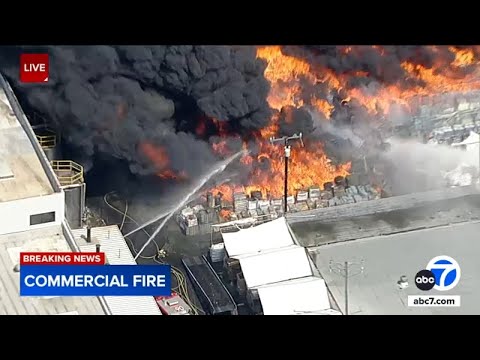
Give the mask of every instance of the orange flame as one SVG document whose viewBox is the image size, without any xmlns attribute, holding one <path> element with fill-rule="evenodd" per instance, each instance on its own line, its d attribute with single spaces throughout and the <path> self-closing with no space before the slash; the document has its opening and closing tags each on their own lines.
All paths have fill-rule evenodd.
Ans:
<svg viewBox="0 0 480 360">
<path fill-rule="evenodd" d="M 257 57 L 267 61 L 267 66 L 264 75 L 271 85 L 271 90 L 267 100 L 271 108 L 279 110 L 288 105 L 298 107 L 305 105 L 301 95 L 302 89 L 298 81 L 302 78 L 313 84 L 320 82 L 324 82 L 337 84 L 336 77 L 332 74 L 324 74 L 323 78 L 318 78 L 311 68 L 309 63 L 304 60 L 283 54 L 280 46 L 269 46 L 257 48 Z M 321 112 L 328 118 L 330 118 L 331 108 L 318 99 L 312 98 L 309 105 Z"/>
<path fill-rule="evenodd" d="M 372 89 L 365 87 L 352 87 L 350 77 L 369 77 L 369 73 L 365 71 L 337 74 L 325 67 L 311 65 L 306 60 L 289 55 L 283 54 L 281 46 L 266 46 L 257 48 L 257 57 L 264 60 L 267 65 L 264 74 L 271 86 L 267 101 L 272 109 L 279 110 L 271 117 L 269 125 L 260 130 L 258 139 L 259 155 L 255 157 L 247 155 L 240 161 L 251 169 L 249 179 L 242 189 L 248 193 L 255 190 L 261 191 L 264 197 L 268 194 L 275 197 L 283 196 L 284 176 L 284 157 L 282 146 L 270 144 L 267 140 L 279 134 L 279 111 L 288 106 L 298 107 L 309 106 L 324 115 L 326 119 L 330 119 L 334 106 L 328 100 L 305 95 L 302 84 L 306 83 L 312 86 L 320 85 L 328 91 L 341 92 L 344 97 L 344 102 L 355 101 L 373 115 L 388 115 L 394 105 L 401 105 L 407 109 L 412 109 L 418 96 L 424 97 L 447 92 L 462 92 L 480 89 L 480 63 L 473 50 L 453 47 L 448 48 L 452 55 L 450 64 L 440 56 L 431 68 L 409 61 L 402 62 L 401 66 L 407 76 L 404 80 L 415 80 L 388 84 Z M 332 181 L 336 176 L 347 176 L 352 168 L 350 163 L 334 166 L 326 156 L 321 143 L 311 141 L 305 147 L 293 146 L 289 166 L 288 194 L 292 195 L 297 191 L 313 186 L 321 187 L 326 182 Z M 341 53 L 345 55 L 359 54 L 367 48 L 360 46 L 347 46 L 340 49 Z M 233 196 L 234 188 L 223 185 L 216 188 L 223 193 L 225 198 L 231 200 Z M 389 56 L 389 47 L 373 46 L 372 48 L 381 56 Z M 431 50 L 439 52 L 440 47 L 431 47 Z M 268 162 L 270 166 L 258 166 L 263 162 Z M 294 121 L 287 115 L 285 121 Z"/>
<path fill-rule="evenodd" d="M 365 71 L 358 71 L 347 74 L 336 74 L 331 69 L 310 65 L 306 60 L 283 54 L 281 46 L 266 46 L 257 48 L 257 57 L 264 60 L 267 64 L 264 75 L 271 85 L 267 100 L 271 108 L 277 110 L 266 127 L 260 130 L 258 142 L 259 150 L 257 158 L 250 155 L 243 157 L 242 162 L 251 168 L 249 180 L 243 189 L 248 193 L 255 190 L 277 197 L 283 195 L 284 177 L 284 159 L 282 146 L 274 146 L 267 141 L 270 137 L 278 135 L 279 125 L 279 111 L 288 106 L 298 107 L 309 106 L 323 114 L 326 119 L 330 119 L 334 106 L 327 100 L 305 94 L 302 84 L 321 85 L 329 91 L 341 92 L 344 96 L 344 102 L 355 101 L 373 115 L 388 115 L 393 105 L 401 105 L 407 110 L 411 110 L 413 105 L 412 100 L 419 96 L 428 96 L 446 92 L 460 92 L 480 89 L 480 72 L 471 67 L 480 64 L 472 49 L 460 49 L 452 46 L 447 49 L 453 54 L 451 64 L 440 56 L 431 68 L 408 61 L 400 64 L 406 75 L 406 80 L 411 79 L 414 85 L 406 86 L 407 81 L 381 86 L 373 90 L 365 87 L 350 87 L 350 77 L 369 77 L 369 73 Z M 290 159 L 288 192 L 292 195 L 298 190 L 313 186 L 322 186 L 324 182 L 332 181 L 335 177 L 348 175 L 351 167 L 350 163 L 334 166 L 326 156 L 320 143 L 310 142 L 304 148 L 293 146 Z M 369 48 L 362 46 L 345 46 L 339 51 L 346 56 L 351 53 L 359 55 Z M 233 195 L 233 188 L 222 186 L 220 188 L 226 199 L 231 199 Z M 381 56 L 389 56 L 388 47 L 371 46 Z M 269 162 L 269 166 L 257 166 L 264 161 Z M 431 50 L 440 52 L 440 47 L 430 47 Z M 287 114 L 285 121 L 293 121 Z"/>
<path fill-rule="evenodd" d="M 217 129 L 220 136 L 223 137 L 228 135 L 228 122 L 224 121 L 222 121 L 213 118 L 212 121 L 215 126 Z"/>
<path fill-rule="evenodd" d="M 198 136 L 202 136 L 205 135 L 206 129 L 206 125 L 205 121 L 201 120 L 197 125 L 196 130 L 195 128 L 195 132 Z"/>
<path fill-rule="evenodd" d="M 157 175 L 163 179 L 185 179 L 187 176 L 185 172 L 176 173 L 172 170 L 168 168 L 170 162 L 166 151 L 164 147 L 154 145 L 148 142 L 143 142 L 139 144 L 140 151 L 154 164 L 156 169 Z"/>
<path fill-rule="evenodd" d="M 212 144 L 212 147 L 215 153 L 216 153 L 223 156 L 228 156 L 231 152 L 227 145 L 227 141 L 225 140 L 221 140 L 220 142 Z"/>
<path fill-rule="evenodd" d="M 339 81 L 332 72 L 326 72 L 320 77 L 316 76 L 307 61 L 284 55 L 279 46 L 259 47 L 256 56 L 267 61 L 267 65 L 264 75 L 272 86 L 267 100 L 271 108 L 278 110 L 287 109 L 287 106 L 299 107 L 309 105 L 321 112 L 329 118 L 334 107 L 324 99 L 311 98 L 309 103 L 305 104 L 301 98 L 301 87 L 299 83 L 300 77 L 314 84 L 320 82 L 325 82 L 339 88 Z M 240 189 L 249 194 L 253 191 L 260 191 L 265 198 L 269 195 L 273 197 L 282 197 L 284 192 L 284 151 L 282 146 L 273 145 L 268 142 L 269 137 L 278 135 L 279 125 L 279 112 L 272 116 L 269 125 L 260 130 L 260 138 L 258 139 L 259 151 L 257 156 L 246 155 L 240 161 L 251 169 L 248 182 Z M 331 181 L 337 176 L 345 176 L 349 174 L 351 163 L 336 166 L 332 165 L 324 152 L 322 145 L 318 143 L 311 143 L 304 147 L 294 147 L 290 159 L 288 193 L 293 195 L 297 191 L 313 186 L 322 187 L 325 182 Z M 221 185 L 212 190 L 214 194 L 222 193 L 224 198 L 231 201 L 235 190 L 233 186 Z M 285 122 L 294 122 L 291 112 L 286 111 Z M 219 153 L 224 145 L 217 144 L 213 145 L 215 152 Z M 269 162 L 269 167 L 258 166 L 263 162 Z M 244 149 L 248 146 L 244 142 Z"/>
<path fill-rule="evenodd" d="M 222 209 L 221 209 L 219 213 L 220 217 L 226 220 L 230 220 L 230 216 L 232 215 L 233 211 L 229 209 L 224 209 L 226 208 Z"/>
<path fill-rule="evenodd" d="M 358 71 L 352 74 L 335 74 L 331 69 L 316 67 L 315 69 L 304 60 L 283 54 L 280 45 L 258 48 L 257 56 L 267 61 L 265 76 L 270 82 L 273 87 L 268 99 L 271 107 L 279 110 L 284 106 L 291 105 L 296 107 L 310 105 L 329 118 L 334 107 L 325 100 L 312 98 L 307 105 L 301 97 L 301 88 L 297 80 L 301 78 L 313 85 L 322 83 L 332 90 L 342 90 L 351 98 L 356 100 L 372 114 L 387 115 L 393 104 L 400 104 L 410 108 L 410 100 L 416 96 L 427 96 L 447 92 L 462 92 L 480 89 L 480 59 L 476 58 L 473 49 L 459 49 L 452 46 L 447 48 L 454 56 L 452 63 L 446 63 L 440 59 L 430 68 L 410 62 L 405 62 L 401 64 L 409 79 L 421 80 L 423 84 L 406 88 L 400 84 L 388 85 L 383 86 L 373 94 L 365 87 L 349 88 L 347 84 L 351 76 L 365 77 L 369 74 L 364 71 Z M 355 47 L 347 46 L 339 50 L 346 55 L 354 51 L 360 53 L 363 47 L 359 46 Z M 382 56 L 388 55 L 387 50 L 380 46 L 371 46 Z M 461 69 L 477 64 L 476 70 L 465 74 Z M 429 47 L 434 51 L 439 51 L 440 47 Z"/>
<path fill-rule="evenodd" d="M 480 89 L 480 81 L 478 68 L 471 72 L 467 73 L 462 71 L 463 68 L 474 65 L 479 65 L 479 59 L 475 55 L 472 49 L 458 49 L 454 47 L 447 48 L 454 56 L 454 60 L 449 64 L 439 58 L 430 69 L 422 65 L 407 61 L 402 63 L 401 65 L 406 74 L 407 79 L 421 80 L 422 84 L 406 88 L 400 84 L 384 86 L 375 94 L 368 94 L 366 90 L 360 88 L 348 89 L 348 95 L 360 102 L 359 103 L 363 105 L 373 114 L 379 113 L 388 114 L 392 104 L 401 104 L 410 109 L 412 100 L 416 97 L 421 96 L 430 96 L 448 92 L 465 92 Z M 433 51 L 438 52 L 440 47 L 430 47 Z M 381 55 L 385 55 L 385 50 L 381 49 Z M 377 47 L 377 51 L 381 48 Z"/>
</svg>

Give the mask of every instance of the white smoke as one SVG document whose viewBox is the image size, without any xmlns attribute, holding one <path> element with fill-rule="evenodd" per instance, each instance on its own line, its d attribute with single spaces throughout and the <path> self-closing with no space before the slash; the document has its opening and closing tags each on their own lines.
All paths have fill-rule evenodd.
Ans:
<svg viewBox="0 0 480 360">
<path fill-rule="evenodd" d="M 447 145 L 431 144 L 424 144 L 417 141 L 411 140 L 390 139 L 391 148 L 381 156 L 393 165 L 388 175 L 395 193 L 403 193 L 421 191 L 449 186 L 470 185 L 478 176 L 480 157 L 480 151 L 478 147 L 473 146 L 467 150 Z"/>
<path fill-rule="evenodd" d="M 327 133 L 332 134 L 345 140 L 350 140 L 355 147 L 359 147 L 363 146 L 364 141 L 358 136 L 353 132 L 351 128 L 335 126 L 332 122 L 324 120 L 323 115 L 319 115 L 318 111 L 311 109 L 307 109 L 310 114 L 317 132 Z"/>
</svg>

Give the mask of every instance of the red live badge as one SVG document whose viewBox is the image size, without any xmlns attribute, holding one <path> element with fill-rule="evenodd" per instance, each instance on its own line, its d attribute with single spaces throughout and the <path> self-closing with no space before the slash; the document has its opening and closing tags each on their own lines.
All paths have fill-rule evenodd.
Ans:
<svg viewBox="0 0 480 360">
<path fill-rule="evenodd" d="M 49 75 L 49 58 L 48 54 L 21 54 L 20 59 L 20 81 L 27 83 L 43 83 L 48 81 Z"/>
</svg>

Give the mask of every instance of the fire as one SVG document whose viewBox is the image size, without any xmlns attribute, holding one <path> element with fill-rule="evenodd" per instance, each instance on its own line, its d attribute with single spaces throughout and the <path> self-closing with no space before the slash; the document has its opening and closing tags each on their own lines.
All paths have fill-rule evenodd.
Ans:
<svg viewBox="0 0 480 360">
<path fill-rule="evenodd" d="M 210 190 L 212 191 L 213 196 L 217 196 L 221 195 L 223 199 L 230 201 L 233 199 L 233 194 L 235 190 L 232 186 L 226 184 L 222 184 Z"/>
<path fill-rule="evenodd" d="M 205 122 L 201 120 L 198 124 L 195 130 L 195 133 L 199 136 L 204 136 L 206 131 L 206 124 Z"/>
<path fill-rule="evenodd" d="M 470 49 L 462 49 L 460 50 L 450 46 L 449 50 L 455 54 L 455 59 L 452 65 L 457 67 L 461 67 L 470 65 L 474 64 L 475 60 L 475 56 L 473 51 Z"/>
<path fill-rule="evenodd" d="M 152 162 L 157 172 L 157 176 L 163 179 L 184 179 L 187 175 L 183 172 L 177 173 L 169 168 L 170 161 L 168 157 L 167 152 L 164 147 L 154 145 L 154 144 L 147 142 L 141 142 L 139 146 L 140 151 Z"/>
<path fill-rule="evenodd" d="M 368 77 L 369 73 L 365 71 L 357 71 L 352 74 L 336 74 L 330 68 L 314 67 L 304 60 L 283 54 L 281 46 L 269 46 L 258 49 L 257 56 L 267 61 L 265 76 L 270 82 L 272 87 L 268 100 L 271 107 L 278 110 L 287 105 L 298 107 L 308 105 L 330 118 L 334 106 L 326 100 L 312 97 L 305 103 L 307 96 L 303 96 L 300 80 L 314 86 L 321 84 L 325 85 L 328 91 L 341 91 L 349 98 L 355 99 L 359 104 L 363 106 L 373 115 L 387 115 L 393 104 L 403 105 L 410 110 L 410 100 L 417 96 L 428 96 L 446 92 L 462 92 L 480 89 L 479 59 L 475 55 L 473 49 L 460 49 L 452 46 L 448 48 L 454 59 L 450 64 L 440 58 L 429 68 L 422 65 L 407 61 L 402 63 L 401 67 L 405 72 L 405 79 L 421 80 L 421 84 L 407 87 L 401 83 L 382 86 L 374 91 L 365 87 L 350 87 L 348 84 L 351 77 Z M 361 54 L 367 47 L 353 46 L 339 48 L 340 53 L 347 55 L 354 53 Z M 382 46 L 371 46 L 382 56 L 388 56 L 388 51 Z M 475 71 L 466 73 L 461 70 L 469 67 L 477 65 Z M 435 52 L 439 52 L 440 47 L 429 47 Z"/>
<path fill-rule="evenodd" d="M 220 217 L 226 220 L 230 220 L 230 217 L 233 212 L 232 210 L 223 208 L 225 209 L 221 209 L 219 213 Z"/>
<path fill-rule="evenodd" d="M 309 103 L 305 104 L 303 99 L 302 88 L 299 81 L 302 79 L 312 84 L 321 83 L 332 83 L 333 86 L 338 86 L 339 84 L 337 79 L 333 73 L 326 73 L 319 77 L 315 73 L 307 61 L 283 54 L 282 50 L 280 46 L 268 46 L 258 48 L 257 53 L 257 57 L 267 61 L 267 66 L 264 75 L 271 85 L 271 90 L 267 100 L 271 108 L 279 110 L 286 106 L 300 107 L 305 105 L 309 105 L 321 112 L 329 119 L 332 108 L 322 100 L 311 98 Z"/>
<path fill-rule="evenodd" d="M 336 88 L 341 88 L 340 81 L 331 70 L 317 75 L 306 61 L 282 53 L 281 47 L 277 46 L 259 47 L 256 56 L 267 61 L 267 65 L 264 75 L 271 85 L 271 89 L 267 101 L 272 109 L 281 110 L 290 106 L 296 108 L 308 105 L 324 114 L 327 120 L 331 115 L 334 106 L 323 99 L 311 97 L 307 104 L 303 100 L 302 88 L 300 81 L 305 80 L 312 84 L 324 83 Z M 260 191 L 265 199 L 269 196 L 278 198 L 284 195 L 284 175 L 285 163 L 283 146 L 270 144 L 269 137 L 279 136 L 279 119 L 280 113 L 276 112 L 270 120 L 269 125 L 260 130 L 257 140 L 259 150 L 257 156 L 247 155 L 242 158 L 241 162 L 250 169 L 249 179 L 241 188 L 227 185 L 221 185 L 212 190 L 214 195 L 222 194 L 225 200 L 232 201 L 234 192 L 241 191 L 249 194 L 253 191 Z M 303 190 L 313 186 L 323 187 L 324 183 L 331 181 L 337 176 L 345 176 L 349 174 L 351 163 L 334 166 L 327 157 L 321 144 L 316 142 L 306 142 L 305 147 L 293 146 L 289 163 L 289 170 L 288 193 L 293 196 L 298 190 Z M 224 153 L 227 144 L 222 141 L 211 146 L 216 153 Z M 285 120 L 288 124 L 294 121 L 292 111 L 285 111 Z M 226 131 L 220 131 L 221 138 Z M 248 148 L 245 142 L 243 148 Z M 266 162 L 269 166 L 262 166 Z"/>
<path fill-rule="evenodd" d="M 440 58 L 432 66 L 428 68 L 423 65 L 407 61 L 404 62 L 400 65 L 406 74 L 405 80 L 411 79 L 422 82 L 417 85 L 406 87 L 399 84 L 384 86 L 379 89 L 377 93 L 369 94 L 365 89 L 359 88 L 348 89 L 347 92 L 350 97 L 355 99 L 361 104 L 366 107 L 371 114 L 388 114 L 389 110 L 393 104 L 399 104 L 404 105 L 407 109 L 411 109 L 411 102 L 415 97 L 422 96 L 429 96 L 449 92 L 465 92 L 480 89 L 480 81 L 478 67 L 474 71 L 466 73 L 461 69 L 475 65 L 479 65 L 479 59 L 475 57 L 473 49 L 458 49 L 454 47 L 447 48 L 454 56 L 454 60 L 450 63 L 446 62 Z M 385 49 L 376 47 L 382 55 L 386 55 Z M 438 47 L 430 48 L 435 52 L 439 51 Z M 364 74 L 368 77 L 368 72 Z"/>
<path fill-rule="evenodd" d="M 289 162 L 288 183 L 288 195 L 294 195 L 297 191 L 307 189 L 313 186 L 323 187 L 324 183 L 331 181 L 337 176 L 348 176 L 351 164 L 349 163 L 338 166 L 334 166 L 326 156 L 320 143 L 307 143 L 305 147 L 293 146 Z M 283 147 L 269 144 L 262 145 L 262 153 L 255 159 L 259 162 L 263 159 L 271 162 L 269 170 L 265 171 L 258 168 L 251 174 L 249 183 L 245 188 L 245 192 L 250 193 L 253 191 L 261 191 L 264 198 L 269 195 L 277 198 L 283 196 L 284 192 L 284 170 L 285 168 Z"/>
<path fill-rule="evenodd" d="M 250 171 L 249 179 L 242 189 L 248 193 L 255 190 L 261 191 L 264 197 L 268 195 L 278 197 L 283 195 L 284 187 L 284 159 L 283 146 L 269 144 L 268 138 L 279 135 L 279 112 L 288 106 L 299 108 L 305 106 L 315 109 L 329 120 L 334 109 L 333 98 L 325 95 L 332 94 L 342 94 L 344 104 L 353 100 L 374 116 L 388 115 L 393 105 L 400 105 L 408 110 L 412 110 L 412 99 L 418 96 L 426 96 L 453 91 L 459 92 L 480 89 L 479 72 L 471 67 L 480 63 L 472 49 L 448 47 L 452 55 L 450 59 L 440 56 L 433 66 L 429 67 L 409 61 L 404 61 L 401 65 L 406 77 L 401 81 L 371 88 L 351 85 L 350 78 L 367 78 L 371 76 L 365 69 L 344 73 L 336 73 L 330 68 L 310 64 L 307 60 L 286 54 L 282 50 L 282 46 L 265 46 L 257 48 L 257 57 L 266 61 L 265 78 L 270 82 L 271 88 L 267 101 L 272 109 L 278 110 L 270 120 L 269 125 L 260 130 L 257 139 L 259 150 L 257 154 L 244 156 L 241 161 Z M 306 140 L 305 147 L 292 146 L 289 170 L 288 193 L 292 195 L 299 190 L 314 186 L 321 186 L 326 182 L 332 181 L 336 176 L 345 176 L 349 174 L 351 163 L 334 166 L 325 154 L 321 143 Z M 338 49 L 343 56 L 361 56 L 369 47 L 355 46 L 345 46 Z M 231 187 L 223 185 L 215 190 L 222 193 L 225 199 L 231 200 L 235 190 Z M 382 58 L 389 55 L 389 47 L 374 46 L 372 47 Z M 221 142 L 213 145 L 214 151 L 221 154 L 225 153 L 226 144 Z M 222 140 L 226 133 L 222 122 L 214 120 Z M 284 120 L 288 123 L 294 120 L 285 112 Z M 428 47 L 432 51 L 440 53 L 442 49 L 438 47 Z M 322 89 L 320 95 L 311 89 Z M 266 162 L 268 166 L 260 166 Z M 378 69 L 380 74 L 384 69 Z"/>
<path fill-rule="evenodd" d="M 212 149 L 213 147 L 214 152 L 220 155 L 226 156 L 230 154 L 230 151 L 227 145 L 227 141 L 225 140 L 220 140 L 222 141 L 212 144 Z"/>
<path fill-rule="evenodd" d="M 315 108 L 320 110 L 326 117 L 328 119 L 329 119 L 334 108 L 335 107 L 326 101 L 327 100 L 322 99 L 318 99 L 314 98 L 312 101 L 312 106 L 313 104 Z"/>
</svg>

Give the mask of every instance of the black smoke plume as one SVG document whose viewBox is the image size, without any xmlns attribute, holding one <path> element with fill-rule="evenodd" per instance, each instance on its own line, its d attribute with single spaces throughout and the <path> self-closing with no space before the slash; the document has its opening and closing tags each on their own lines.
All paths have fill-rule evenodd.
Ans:
<svg viewBox="0 0 480 360">
<path fill-rule="evenodd" d="M 255 133 L 269 122 L 272 112 L 266 100 L 271 86 L 264 77 L 265 61 L 256 58 L 256 46 L 186 46 L 56 46 L 39 48 L 23 47 L 4 47 L 0 49 L 0 69 L 33 109 L 55 124 L 64 139 L 86 157 L 101 153 L 109 154 L 128 161 L 132 173 L 149 174 L 167 169 L 193 177 L 220 154 L 211 148 L 229 136 L 228 148 L 235 152 L 245 140 L 255 156 Z M 336 159 L 335 153 L 359 153 L 355 149 L 351 151 L 345 143 L 353 139 L 353 144 L 383 144 L 376 125 L 388 123 L 383 119 L 375 123 L 375 117 L 383 117 L 381 110 L 374 116 L 355 98 L 346 100 L 350 89 L 359 88 L 373 97 L 386 85 L 393 84 L 405 89 L 423 85 L 422 80 L 410 77 L 401 65 L 406 62 L 429 68 L 433 66 L 459 78 L 470 73 L 476 65 L 452 69 L 450 65 L 456 56 L 449 46 L 311 46 L 282 46 L 282 53 L 306 60 L 320 80 L 314 82 L 296 79 L 301 90 L 300 99 L 304 104 L 310 104 L 312 99 L 324 100 L 334 107 L 329 121 L 322 113 L 311 114 L 312 107 L 307 105 L 300 109 L 286 108 L 279 112 L 279 136 L 301 132 L 307 137 L 315 136 L 326 144 L 327 154 Z M 20 52 L 38 52 L 50 53 L 50 80 L 48 84 L 28 86 L 18 83 L 18 61 Z M 348 84 L 337 90 L 331 88 L 320 79 L 325 70 L 348 77 Z M 409 111 L 399 104 L 390 107 L 389 123 L 403 124 L 409 121 Z M 145 144 L 158 148 L 149 156 L 166 155 L 170 161 L 154 165 L 145 155 Z M 354 129 L 352 136 L 342 136 Z M 327 127 L 319 125 L 326 123 L 333 124 Z M 473 48 L 478 57 L 477 48 Z"/>
<path fill-rule="evenodd" d="M 52 122 L 69 144 L 75 146 L 83 156 L 90 157 L 97 153 L 106 153 L 128 161 L 132 173 L 149 174 L 167 167 L 175 172 L 181 172 L 195 176 L 204 164 L 212 161 L 215 155 L 207 141 L 195 135 L 194 130 L 199 118 L 206 117 L 229 123 L 240 132 L 246 133 L 263 127 L 270 119 L 270 109 L 266 101 L 270 86 L 263 76 L 266 63 L 256 58 L 255 47 L 244 46 L 46 46 L 42 47 L 3 47 L 0 51 L 0 70 L 8 77 L 15 89 L 35 112 Z M 50 78 L 48 84 L 27 86 L 18 82 L 19 56 L 21 52 L 48 52 L 50 56 Z M 147 143 L 161 149 L 169 158 L 169 164 L 155 165 L 146 157 L 141 144 Z"/>
<path fill-rule="evenodd" d="M 347 98 L 348 89 L 361 89 L 363 93 L 373 97 L 377 96 L 380 90 L 384 90 L 386 86 L 393 85 L 404 90 L 421 87 L 427 85 L 420 77 L 416 78 L 411 76 L 404 68 L 406 63 L 422 67 L 426 69 L 434 69 L 433 75 L 440 71 L 448 78 L 460 80 L 478 69 L 478 62 L 473 62 L 469 65 L 455 66 L 456 55 L 454 50 L 460 50 L 467 47 L 456 46 L 332 46 L 311 45 L 307 46 L 282 46 L 282 52 L 287 55 L 306 60 L 312 71 L 320 77 L 326 70 L 349 80 L 337 91 L 325 86 L 322 81 L 317 81 L 311 88 L 302 87 L 302 100 L 308 101 L 313 94 L 315 98 L 326 100 L 335 107 L 331 118 L 341 123 L 352 122 L 352 116 L 356 121 L 374 117 L 370 114 L 366 113 L 360 104 L 356 104 L 354 99 L 350 99 L 350 107 L 341 109 L 341 100 Z M 480 47 L 468 47 L 477 60 L 480 55 Z M 413 103 L 409 111 L 415 113 L 420 110 Z M 445 89 L 438 88 L 438 94 L 445 93 Z M 443 98 L 439 102 L 446 102 Z M 382 109 L 377 109 L 379 114 Z"/>
</svg>

